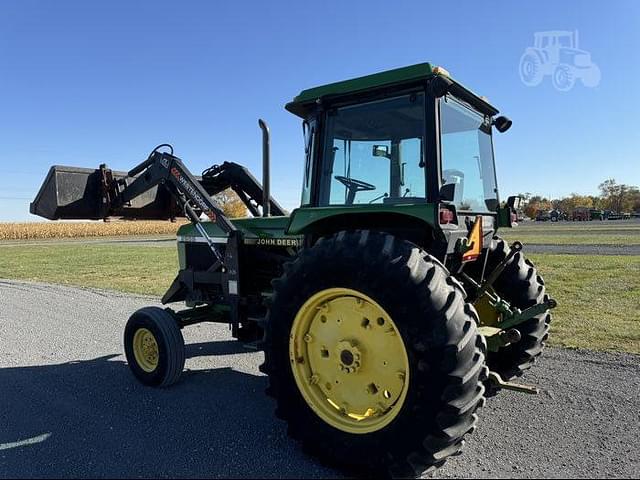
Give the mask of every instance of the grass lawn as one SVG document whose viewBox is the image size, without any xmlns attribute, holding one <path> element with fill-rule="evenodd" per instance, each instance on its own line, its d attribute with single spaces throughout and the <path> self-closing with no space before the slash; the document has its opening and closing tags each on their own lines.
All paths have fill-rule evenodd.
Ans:
<svg viewBox="0 0 640 480">
<path fill-rule="evenodd" d="M 610 256 L 531 254 L 531 258 L 537 266 L 546 283 L 548 290 L 559 304 L 554 313 L 550 343 L 561 346 L 640 353 L 640 256 Z"/>
<path fill-rule="evenodd" d="M 640 256 L 606 256 L 535 254 L 530 256 L 544 277 L 549 291 L 559 304 L 554 313 L 550 343 L 563 346 L 640 353 Z M 177 273 L 177 254 L 174 246 L 86 245 L 75 244 L 7 246 L 0 245 L 0 278 L 22 279 L 112 289 L 126 292 L 162 296 Z"/>
<path fill-rule="evenodd" d="M 554 244 L 561 245 L 565 244 L 636 245 L 640 244 L 640 222 L 635 221 L 617 221 L 565 222 L 553 223 L 547 222 L 523 223 L 512 229 L 501 229 L 499 235 L 509 241 L 519 240 L 525 244 Z"/>
<path fill-rule="evenodd" d="M 111 289 L 127 292 L 162 296 L 178 271 L 177 251 L 174 244 L 167 246 L 140 246 L 72 244 L 13 246 L 4 246 L 0 245 L 0 278 L 19 279 Z"/>
</svg>

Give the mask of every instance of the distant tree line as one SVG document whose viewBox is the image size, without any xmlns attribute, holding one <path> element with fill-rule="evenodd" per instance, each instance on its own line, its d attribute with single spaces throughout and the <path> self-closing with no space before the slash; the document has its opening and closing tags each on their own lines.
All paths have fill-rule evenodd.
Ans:
<svg viewBox="0 0 640 480">
<path fill-rule="evenodd" d="M 554 209 L 565 213 L 569 213 L 580 207 L 611 211 L 616 213 L 631 212 L 640 212 L 640 189 L 636 186 L 617 183 L 615 179 L 611 178 L 606 180 L 599 185 L 600 195 L 581 195 L 573 193 L 566 197 L 555 199 L 551 199 L 529 193 L 520 194 L 524 199 L 523 213 L 528 217 L 533 218 L 541 211 L 549 211 Z"/>
</svg>

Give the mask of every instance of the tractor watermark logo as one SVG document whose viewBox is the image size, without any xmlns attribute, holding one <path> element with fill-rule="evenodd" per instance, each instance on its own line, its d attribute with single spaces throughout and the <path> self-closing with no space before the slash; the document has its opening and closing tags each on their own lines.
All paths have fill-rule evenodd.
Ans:
<svg viewBox="0 0 640 480">
<path fill-rule="evenodd" d="M 571 90 L 578 79 L 586 87 L 591 88 L 595 87 L 600 83 L 601 75 L 600 68 L 592 61 L 590 52 L 579 49 L 578 40 L 578 30 L 574 31 L 555 31 L 535 32 L 534 37 L 534 45 L 526 48 L 520 60 L 519 67 L 520 78 L 526 86 L 534 87 L 540 84 L 546 76 L 551 76 L 551 82 L 556 90 L 564 92 Z"/>
</svg>

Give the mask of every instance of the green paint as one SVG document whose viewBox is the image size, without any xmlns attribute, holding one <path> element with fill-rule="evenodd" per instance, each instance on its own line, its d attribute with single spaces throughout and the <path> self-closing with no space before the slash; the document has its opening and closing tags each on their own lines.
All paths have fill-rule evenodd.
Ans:
<svg viewBox="0 0 640 480">
<path fill-rule="evenodd" d="M 427 63 L 421 63 L 414 65 L 390 70 L 378 73 L 325 85 L 304 90 L 291 102 L 286 105 L 287 110 L 299 116 L 304 116 L 304 105 L 315 102 L 317 99 L 327 96 L 340 95 L 354 93 L 365 90 L 425 80 L 434 73 L 431 64 Z"/>
<path fill-rule="evenodd" d="M 186 250 L 185 243 L 183 242 L 177 242 L 178 257 L 179 269 L 182 270 L 187 268 L 186 257 Z"/>
<path fill-rule="evenodd" d="M 511 215 L 511 211 L 510 207 L 506 206 L 504 207 L 499 207 L 497 213 L 498 213 L 497 218 L 497 228 L 512 228 Z"/>
<path fill-rule="evenodd" d="M 289 222 L 289 217 L 282 216 L 280 217 L 261 217 L 232 219 L 231 221 L 234 225 L 243 235 L 245 239 L 274 238 L 278 238 L 286 236 L 285 231 Z M 202 224 L 209 235 L 218 238 L 227 236 L 217 224 L 209 222 L 203 222 Z M 186 237 L 199 237 L 200 235 L 192 224 L 185 224 L 178 231 L 176 235 Z"/>
<path fill-rule="evenodd" d="M 516 309 L 512 307 L 510 309 L 510 313 L 505 314 L 503 321 L 498 324 L 503 330 L 507 330 L 511 328 L 519 325 L 534 317 L 543 313 L 549 309 L 554 308 L 555 303 L 550 305 L 546 302 L 537 304 L 524 310 Z"/>
<path fill-rule="evenodd" d="M 311 231 L 317 232 L 313 227 L 320 221 L 345 215 L 360 215 L 391 214 L 407 216 L 416 218 L 431 226 L 437 226 L 437 213 L 435 204 L 421 203 L 420 204 L 392 205 L 342 206 L 316 207 L 304 207 L 294 210 L 290 217 L 264 217 L 233 219 L 232 223 L 241 231 L 246 241 L 275 238 L 282 238 L 301 239 L 304 234 Z M 200 236 L 194 226 L 189 223 L 179 228 L 177 233 L 178 237 L 195 238 Z M 225 233 L 216 224 L 209 222 L 203 222 L 202 224 L 209 235 L 214 238 L 226 237 Z M 358 227 L 355 221 L 353 227 Z"/>
<path fill-rule="evenodd" d="M 286 233 L 292 235 L 303 234 L 314 230 L 313 226 L 324 219 L 334 218 L 345 215 L 357 215 L 394 214 L 407 216 L 416 218 L 433 227 L 437 226 L 437 218 L 436 205 L 424 203 L 425 204 L 387 205 L 374 204 L 365 206 L 340 206 L 318 207 L 304 207 L 294 210 L 291 215 L 291 220 Z M 353 226 L 358 227 L 357 220 L 355 220 Z"/>
</svg>

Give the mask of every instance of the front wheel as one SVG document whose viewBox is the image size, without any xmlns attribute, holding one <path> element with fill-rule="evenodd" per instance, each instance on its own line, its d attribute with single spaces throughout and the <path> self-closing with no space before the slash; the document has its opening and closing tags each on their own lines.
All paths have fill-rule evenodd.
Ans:
<svg viewBox="0 0 640 480">
<path fill-rule="evenodd" d="M 559 91 L 565 92 L 571 90 L 575 83 L 575 77 L 574 73 L 573 68 L 568 65 L 564 64 L 558 64 L 552 74 L 552 83 L 555 88 Z"/>
<path fill-rule="evenodd" d="M 591 88 L 595 87 L 600 84 L 601 76 L 601 72 L 599 68 L 596 64 L 592 64 L 589 68 L 582 72 L 581 81 L 585 87 Z"/>
<path fill-rule="evenodd" d="M 277 401 L 277 415 L 288 423 L 288 433 L 303 444 L 305 449 L 331 465 L 378 476 L 384 472 L 397 476 L 416 476 L 443 463 L 447 457 L 461 450 L 464 436 L 474 428 L 477 408 L 484 402 L 484 341 L 477 331 L 477 315 L 473 307 L 465 302 L 465 291 L 438 261 L 414 245 L 387 234 L 363 231 L 350 233 L 343 232 L 323 239 L 285 266 L 285 274 L 274 282 L 273 301 L 266 326 L 264 371 L 269 375 L 269 392 Z"/>
<path fill-rule="evenodd" d="M 145 385 L 167 387 L 178 381 L 185 364 L 185 354 L 184 339 L 175 319 L 169 312 L 157 307 L 145 307 L 135 312 L 128 321 L 124 333 L 124 345 L 126 358 L 132 372 L 137 379 Z"/>
</svg>

